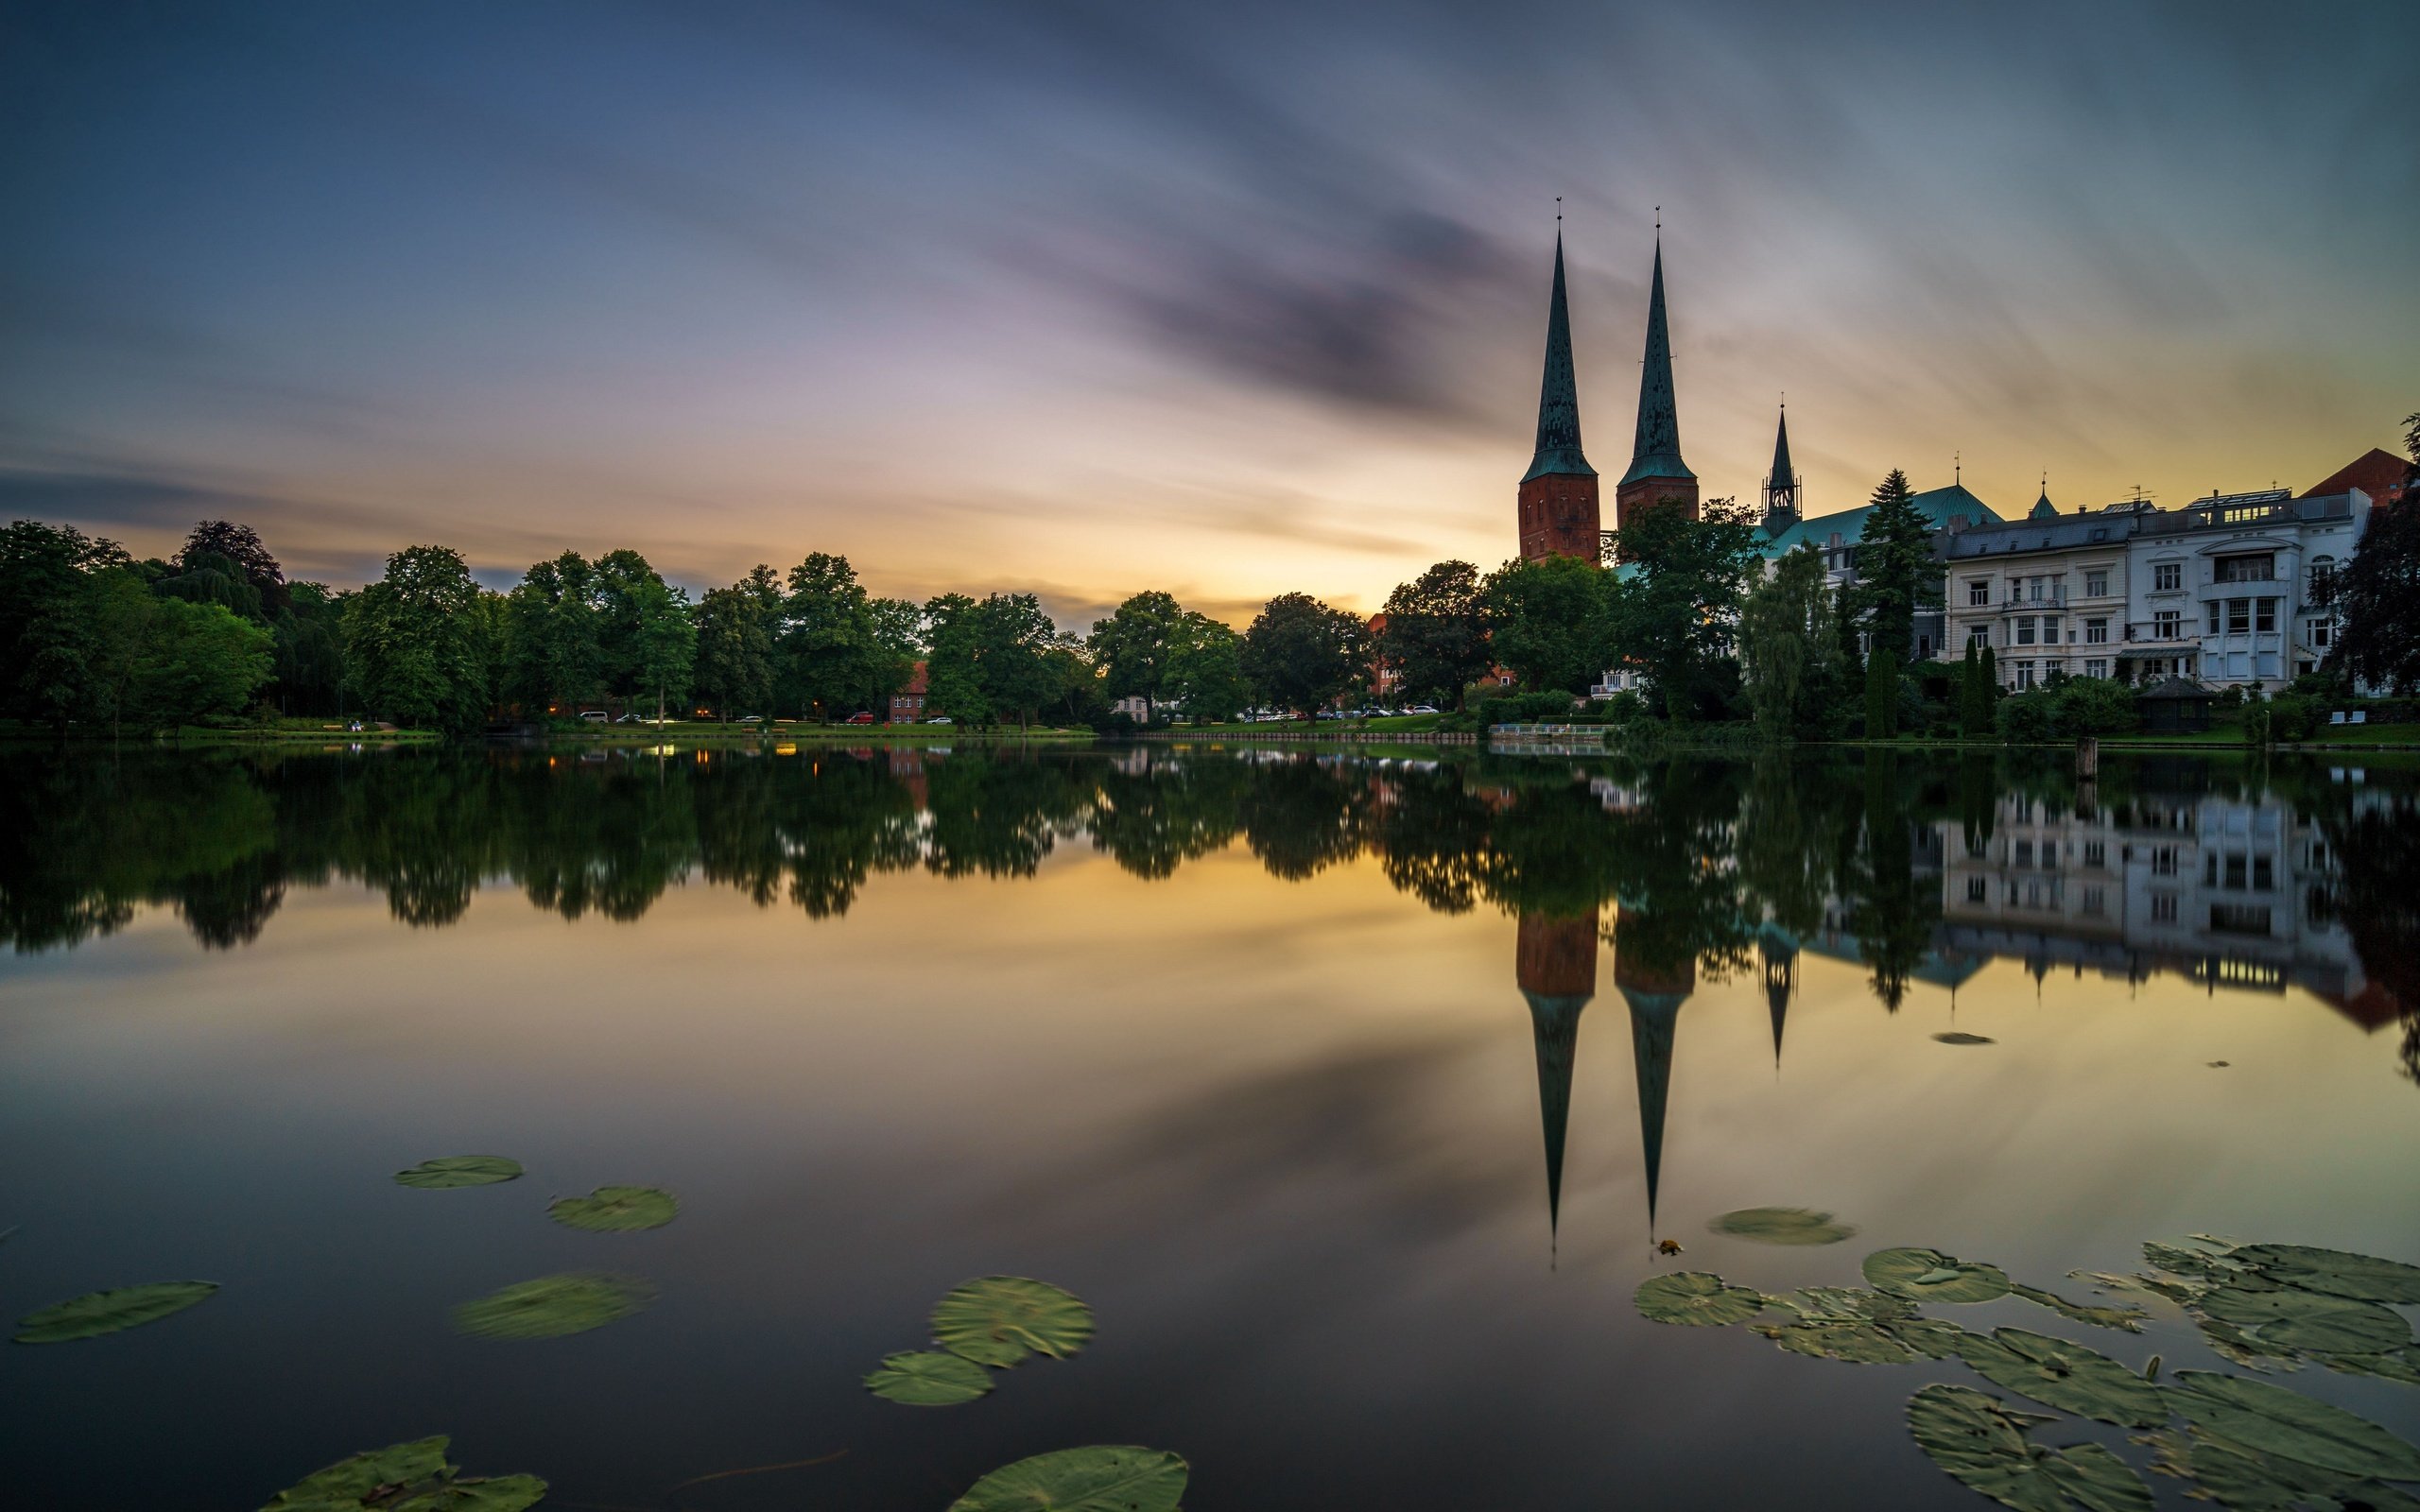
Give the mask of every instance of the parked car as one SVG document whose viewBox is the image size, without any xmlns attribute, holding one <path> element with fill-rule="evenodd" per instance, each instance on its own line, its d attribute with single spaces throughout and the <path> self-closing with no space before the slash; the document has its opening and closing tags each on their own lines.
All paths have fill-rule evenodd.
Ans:
<svg viewBox="0 0 2420 1512">
<path fill-rule="evenodd" d="M 950 725 L 954 723 L 950 715 L 936 715 L 923 721 L 929 725 Z"/>
<path fill-rule="evenodd" d="M 605 723 L 608 719 L 608 714 L 602 711 L 582 711 L 579 716 L 583 722 Z"/>
<path fill-rule="evenodd" d="M 861 711 L 848 717 L 843 723 L 850 725 L 870 725 L 874 723 L 874 716 L 869 712 Z"/>
<path fill-rule="evenodd" d="M 1434 715 L 1440 713 L 1440 710 L 1435 707 L 1423 704 L 1407 708 L 1404 713 L 1410 715 Z"/>
<path fill-rule="evenodd" d="M 763 723 L 763 716 L 752 714 L 740 716 L 735 722 L 742 723 Z"/>
</svg>

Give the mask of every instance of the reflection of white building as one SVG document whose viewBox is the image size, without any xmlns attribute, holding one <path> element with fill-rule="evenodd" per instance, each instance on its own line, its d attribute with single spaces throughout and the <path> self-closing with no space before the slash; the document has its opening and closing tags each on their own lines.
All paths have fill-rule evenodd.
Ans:
<svg viewBox="0 0 2420 1512">
<path fill-rule="evenodd" d="M 1938 824 L 1945 850 L 1944 913 L 1953 942 L 1964 948 L 2097 970 L 2135 979 L 2170 970 L 2207 983 L 2275 991 L 2291 982 L 2341 1005 L 2360 993 L 2366 976 L 2332 905 L 2338 870 L 2324 835 L 2284 801 L 2153 796 L 2122 809 L 2061 807 L 2015 796 L 1999 799 L 1988 839 L 1951 820 Z"/>
</svg>

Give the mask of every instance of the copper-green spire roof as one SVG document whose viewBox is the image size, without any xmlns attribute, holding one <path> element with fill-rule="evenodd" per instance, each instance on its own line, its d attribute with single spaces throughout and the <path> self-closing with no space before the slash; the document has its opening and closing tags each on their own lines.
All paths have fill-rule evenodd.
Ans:
<svg viewBox="0 0 2420 1512">
<path fill-rule="evenodd" d="M 1791 465 L 1787 431 L 1787 417 L 1785 408 L 1781 413 L 1777 433 L 1776 448 L 1769 481 L 1773 487 L 1784 487 L 1789 485 L 1795 477 Z"/>
<path fill-rule="evenodd" d="M 1576 1053 L 1576 1035 L 1581 1013 L 1590 1000 L 1586 995 L 1547 996 L 1525 991 L 1532 1015 L 1549 1206 L 1550 1241 L 1559 1230 L 1559 1202 Z"/>
<path fill-rule="evenodd" d="M 1643 478 L 1694 479 L 1695 475 L 1681 458 L 1659 239 L 1655 254 L 1634 454 L 1631 464 L 1621 481 L 1624 485 Z"/>
<path fill-rule="evenodd" d="M 1585 460 L 1582 447 L 1561 237 L 1558 230 L 1535 455 L 1521 482 L 1550 474 L 1596 476 L 1596 470 Z"/>
</svg>

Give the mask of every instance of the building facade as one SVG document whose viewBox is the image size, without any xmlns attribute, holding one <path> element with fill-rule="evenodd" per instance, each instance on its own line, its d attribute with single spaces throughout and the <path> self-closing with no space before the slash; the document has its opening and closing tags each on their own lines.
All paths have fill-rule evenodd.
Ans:
<svg viewBox="0 0 2420 1512">
<path fill-rule="evenodd" d="M 1524 559 L 1537 562 L 1554 556 L 1575 557 L 1593 562 L 1599 559 L 1600 532 L 1599 478 L 1582 453 L 1561 236 L 1558 231 L 1535 452 L 1516 492 L 1519 547 Z"/>
<path fill-rule="evenodd" d="M 2128 564 L 2134 506 L 2112 507 L 2119 513 L 2060 515 L 2045 494 L 2027 520 L 1956 533 L 1945 544 L 1943 660 L 1962 660 L 1968 646 L 1993 648 L 2002 685 L 2017 690 L 2036 686 L 2061 672 L 2073 677 L 2116 678 L 2130 611 Z"/>
</svg>

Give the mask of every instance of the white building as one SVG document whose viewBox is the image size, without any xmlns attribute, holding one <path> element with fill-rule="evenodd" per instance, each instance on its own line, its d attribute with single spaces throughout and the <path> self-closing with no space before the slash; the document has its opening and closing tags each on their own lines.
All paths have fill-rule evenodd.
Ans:
<svg viewBox="0 0 2420 1512">
<path fill-rule="evenodd" d="M 2132 503 L 2073 515 L 2059 514 L 2045 493 L 2025 521 L 1968 529 L 1947 538 L 1945 546 L 1943 660 L 1962 660 L 1968 644 L 1992 647 L 2002 684 L 2014 690 L 2035 686 L 2061 671 L 2071 677 L 2115 678 L 2129 613 L 2129 541 L 2139 518 Z"/>
</svg>

